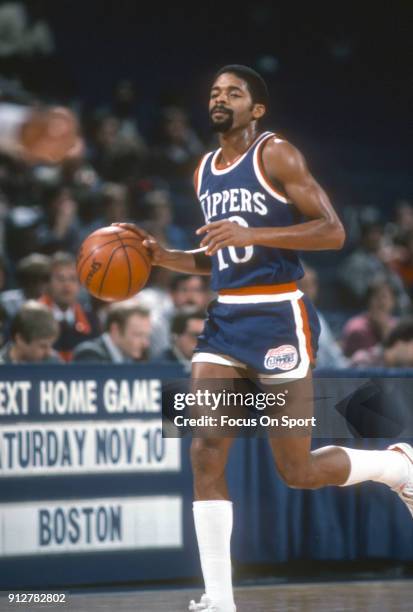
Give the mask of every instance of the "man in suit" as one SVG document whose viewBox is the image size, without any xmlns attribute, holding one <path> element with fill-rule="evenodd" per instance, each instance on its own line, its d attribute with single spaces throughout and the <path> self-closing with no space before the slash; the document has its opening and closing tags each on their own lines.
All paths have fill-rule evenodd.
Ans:
<svg viewBox="0 0 413 612">
<path fill-rule="evenodd" d="M 51 258 L 51 273 L 50 282 L 47 292 L 38 300 L 50 308 L 59 325 L 59 334 L 54 347 L 59 353 L 64 361 L 71 361 L 75 347 L 83 341 L 97 337 L 100 331 L 100 327 L 95 315 L 80 303 L 80 286 L 76 270 L 76 263 L 75 258 L 72 254 L 64 252 L 57 252 Z"/>
<path fill-rule="evenodd" d="M 149 311 L 135 304 L 129 303 L 120 303 L 109 306 L 106 322 L 106 331 L 96 339 L 83 342 L 75 349 L 73 359 L 77 362 L 112 363 L 130 363 L 147 360 L 150 341 L 151 325 Z"/>
<path fill-rule="evenodd" d="M 191 361 L 198 337 L 202 332 L 206 316 L 205 312 L 194 307 L 187 307 L 176 312 L 171 321 L 171 347 L 162 353 L 158 359 L 181 363 L 186 371 L 190 372 L 191 368 Z"/>
</svg>

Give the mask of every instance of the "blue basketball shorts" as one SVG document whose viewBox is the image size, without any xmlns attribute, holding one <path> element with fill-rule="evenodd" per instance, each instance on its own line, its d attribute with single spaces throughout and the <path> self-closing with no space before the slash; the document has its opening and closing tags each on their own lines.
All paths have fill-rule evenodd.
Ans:
<svg viewBox="0 0 413 612">
<path fill-rule="evenodd" d="M 315 361 L 320 331 L 318 316 L 310 300 L 296 287 L 295 283 L 289 283 L 285 292 L 269 293 L 267 287 L 265 293 L 241 294 L 221 294 L 209 305 L 207 318 L 203 332 L 199 338 L 193 358 L 193 362 L 208 362 L 250 369 L 260 378 L 302 378 L 306 376 L 309 368 L 315 365 Z"/>
</svg>

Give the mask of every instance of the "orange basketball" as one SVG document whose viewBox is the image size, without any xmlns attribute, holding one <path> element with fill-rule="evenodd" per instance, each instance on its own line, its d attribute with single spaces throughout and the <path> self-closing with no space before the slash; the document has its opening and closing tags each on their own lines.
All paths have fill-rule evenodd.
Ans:
<svg viewBox="0 0 413 612">
<path fill-rule="evenodd" d="M 88 236 L 82 244 L 77 257 L 77 271 L 80 281 L 93 296 L 106 301 L 119 301 L 124 300 L 134 295 L 144 287 L 150 274 L 151 268 L 150 258 L 147 251 L 138 235 L 132 231 L 115 226 L 110 226 L 99 229 Z"/>
</svg>

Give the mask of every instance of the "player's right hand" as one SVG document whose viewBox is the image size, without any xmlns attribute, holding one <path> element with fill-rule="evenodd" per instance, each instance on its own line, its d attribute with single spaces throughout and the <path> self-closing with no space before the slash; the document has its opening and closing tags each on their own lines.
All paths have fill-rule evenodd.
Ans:
<svg viewBox="0 0 413 612">
<path fill-rule="evenodd" d="M 161 246 L 156 239 L 145 230 L 134 224 L 130 223 L 114 223 L 111 225 L 122 227 L 120 228 L 129 230 L 135 233 L 142 240 L 142 244 L 147 248 L 149 256 L 150 256 L 152 265 L 162 265 L 166 261 L 169 251 Z"/>
<path fill-rule="evenodd" d="M 128 230 L 133 232 L 138 235 L 139 239 L 140 237 L 142 241 L 149 239 L 154 240 L 154 238 L 146 231 L 135 224 L 131 223 L 117 222 L 116 223 L 112 223 L 113 226 L 117 226 L 125 230 Z"/>
</svg>

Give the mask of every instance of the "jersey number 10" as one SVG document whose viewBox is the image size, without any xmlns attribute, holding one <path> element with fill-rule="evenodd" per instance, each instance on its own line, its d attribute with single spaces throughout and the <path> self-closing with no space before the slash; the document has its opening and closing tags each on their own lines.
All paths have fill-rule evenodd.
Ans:
<svg viewBox="0 0 413 612">
<path fill-rule="evenodd" d="M 253 246 L 252 245 L 244 247 L 245 254 L 241 257 L 239 257 L 234 246 L 227 247 L 227 248 L 231 261 L 236 264 L 240 263 L 244 263 L 248 261 L 252 258 L 253 254 Z M 218 262 L 219 264 L 219 270 L 221 271 L 228 268 L 229 264 L 224 260 L 223 248 L 217 251 Z M 247 221 L 243 218 L 235 215 L 228 218 L 229 221 L 237 223 L 242 226 L 248 227 Z"/>
</svg>

